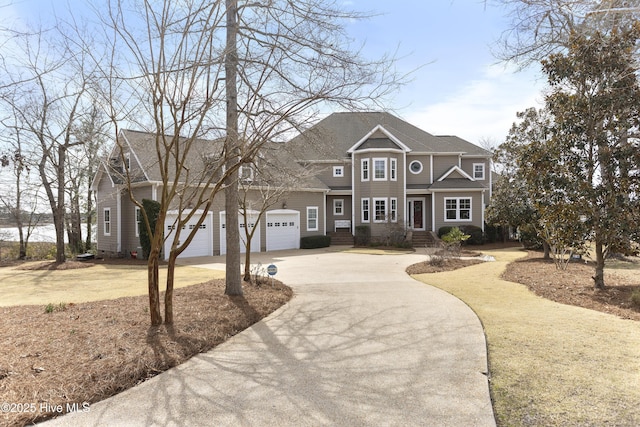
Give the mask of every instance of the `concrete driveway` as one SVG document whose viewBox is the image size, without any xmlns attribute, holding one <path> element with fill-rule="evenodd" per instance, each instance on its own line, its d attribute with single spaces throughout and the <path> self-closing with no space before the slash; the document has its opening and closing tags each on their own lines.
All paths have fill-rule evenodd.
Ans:
<svg viewBox="0 0 640 427">
<path fill-rule="evenodd" d="M 121 394 L 91 406 L 89 412 L 71 414 L 45 424 L 52 426 L 148 425 L 276 426 L 495 426 L 488 386 L 485 337 L 478 318 L 464 303 L 447 293 L 414 281 L 403 272 L 406 266 L 424 259 L 422 254 L 374 255 L 329 250 L 289 251 L 255 254 L 252 261 L 278 265 L 277 277 L 296 291 L 293 300 L 267 318 L 218 347 Z M 190 260 L 185 263 L 211 268 L 224 268 L 223 257 Z"/>
</svg>

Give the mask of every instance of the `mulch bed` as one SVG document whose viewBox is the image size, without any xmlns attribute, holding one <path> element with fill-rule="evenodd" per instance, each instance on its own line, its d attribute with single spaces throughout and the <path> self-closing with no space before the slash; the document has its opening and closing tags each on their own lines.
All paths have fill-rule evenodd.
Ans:
<svg viewBox="0 0 640 427">
<path fill-rule="evenodd" d="M 578 262 L 573 262 L 569 264 L 566 270 L 557 270 L 552 260 L 544 260 L 541 252 L 529 251 L 527 258 L 510 263 L 502 277 L 506 280 L 526 285 L 531 290 L 538 295 L 560 303 L 578 306 L 611 314 L 627 319 L 640 320 L 640 307 L 632 305 L 631 295 L 635 290 L 640 290 L 640 275 L 634 280 L 625 276 L 617 275 L 610 270 L 605 269 L 605 280 L 606 288 L 602 290 L 596 290 L 593 283 L 594 267 L 592 263 Z"/>
<path fill-rule="evenodd" d="M 46 314 L 44 306 L 0 307 L 0 401 L 15 404 L 8 412 L 3 409 L 0 413 L 0 425 L 24 425 L 51 417 L 52 413 L 42 409 L 70 403 L 96 402 L 133 386 L 187 360 L 194 355 L 209 350 L 274 311 L 292 297 L 292 289 L 278 282 L 259 286 L 244 284 L 244 297 L 229 297 L 224 295 L 224 280 L 216 280 L 205 283 L 174 290 L 175 326 L 150 327 L 147 296 L 131 297 L 95 302 L 54 306 L 52 312 Z M 35 410 L 17 414 L 19 404 L 34 404 Z"/>
</svg>

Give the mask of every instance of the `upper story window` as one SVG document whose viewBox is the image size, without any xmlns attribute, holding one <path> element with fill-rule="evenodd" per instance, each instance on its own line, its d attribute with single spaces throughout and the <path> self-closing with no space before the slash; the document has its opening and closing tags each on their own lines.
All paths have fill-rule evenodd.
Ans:
<svg viewBox="0 0 640 427">
<path fill-rule="evenodd" d="M 423 166 L 421 162 L 417 160 L 415 160 L 411 162 L 409 166 L 409 170 L 414 174 L 418 174 L 423 171 Z"/>
<path fill-rule="evenodd" d="M 485 164 L 483 163 L 474 163 L 473 166 L 473 178 L 477 180 L 484 180 L 485 178 Z"/>
<path fill-rule="evenodd" d="M 393 158 L 391 158 L 390 161 L 390 180 L 393 181 L 397 181 L 397 159 Z"/>
<path fill-rule="evenodd" d="M 241 181 L 246 182 L 252 182 L 254 178 L 254 170 L 252 166 L 248 164 L 240 166 L 239 171 L 239 176 Z"/>
<path fill-rule="evenodd" d="M 369 181 L 369 159 L 361 159 L 361 181 Z"/>
<path fill-rule="evenodd" d="M 374 172 L 373 179 L 374 181 L 378 181 L 387 180 L 387 158 L 374 158 L 373 161 Z"/>
<path fill-rule="evenodd" d="M 130 169 L 131 164 L 130 159 L 130 153 L 128 152 L 124 154 L 124 166 L 125 170 L 129 171 Z"/>
<path fill-rule="evenodd" d="M 333 166 L 333 177 L 343 177 L 344 175 L 344 166 Z"/>
</svg>

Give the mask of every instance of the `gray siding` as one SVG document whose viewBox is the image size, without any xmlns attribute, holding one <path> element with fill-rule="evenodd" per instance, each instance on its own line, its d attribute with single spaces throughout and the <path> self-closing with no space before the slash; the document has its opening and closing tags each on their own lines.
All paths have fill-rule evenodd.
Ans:
<svg viewBox="0 0 640 427">
<path fill-rule="evenodd" d="M 335 229 L 335 220 L 347 220 L 351 221 L 352 217 L 352 197 L 347 195 L 343 195 L 339 196 L 327 196 L 327 232 L 333 232 Z M 343 200 L 343 211 L 342 215 L 334 215 L 334 200 Z M 353 223 L 352 225 L 351 231 L 353 231 Z"/>
<path fill-rule="evenodd" d="M 117 186 L 113 187 L 110 180 L 105 172 L 102 176 L 97 186 L 97 202 L 96 206 L 97 216 L 97 249 L 99 254 L 114 255 L 118 253 L 117 236 L 118 231 L 117 224 L 117 199 L 119 191 Z M 104 234 L 104 209 L 109 207 L 111 218 L 111 231 L 109 236 Z"/>
<path fill-rule="evenodd" d="M 122 207 L 121 217 L 122 241 L 122 251 L 125 255 L 137 250 L 140 245 L 139 236 L 136 236 L 136 230 L 135 205 L 130 199 L 126 192 L 122 197 L 121 207 Z M 134 198 L 140 202 L 144 199 L 151 199 L 152 195 L 152 188 L 150 184 L 146 186 L 132 189 Z"/>
<path fill-rule="evenodd" d="M 431 176 L 431 155 L 408 155 L 406 162 L 407 162 L 406 167 L 403 167 L 403 171 L 406 173 L 407 181 L 407 185 L 428 185 L 432 183 L 430 182 Z M 423 167 L 422 171 L 417 174 L 412 173 L 409 169 L 409 167 L 413 161 L 420 161 Z"/>
<path fill-rule="evenodd" d="M 433 178 L 435 182 L 446 172 L 453 166 L 458 166 L 459 161 L 459 157 L 451 155 L 445 156 L 440 156 L 434 155 L 433 165 L 434 171 Z"/>
</svg>

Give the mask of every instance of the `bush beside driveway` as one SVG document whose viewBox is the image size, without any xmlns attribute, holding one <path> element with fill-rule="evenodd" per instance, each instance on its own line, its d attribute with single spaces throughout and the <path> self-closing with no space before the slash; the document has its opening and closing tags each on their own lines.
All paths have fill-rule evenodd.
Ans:
<svg viewBox="0 0 640 427">
<path fill-rule="evenodd" d="M 501 280 L 500 276 L 508 263 L 524 256 L 523 252 L 513 250 L 487 251 L 498 260 L 450 272 L 416 275 L 416 279 L 447 291 L 463 300 L 477 313 L 484 325 L 488 343 L 491 378 L 491 387 L 498 424 L 503 426 L 542 425 L 574 426 L 595 425 L 640 426 L 640 412 L 637 407 L 640 400 L 640 323 L 599 312 L 549 301 L 533 294 L 523 285 Z"/>
</svg>

